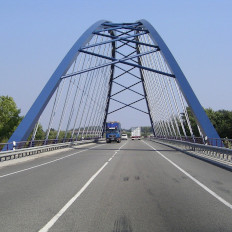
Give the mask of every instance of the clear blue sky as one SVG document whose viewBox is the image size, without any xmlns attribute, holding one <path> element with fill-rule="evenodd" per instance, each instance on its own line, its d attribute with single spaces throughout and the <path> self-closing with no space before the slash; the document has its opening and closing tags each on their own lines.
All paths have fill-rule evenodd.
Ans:
<svg viewBox="0 0 232 232">
<path fill-rule="evenodd" d="M 162 37 L 173 54 L 203 106 L 207 108 L 232 110 L 232 90 L 232 4 L 232 0 L 139 0 L 19 0 L 0 0 L 0 20 L 1 24 L 0 49 L 0 95 L 8 95 L 13 97 L 24 116 L 53 72 L 72 45 L 87 28 L 98 20 L 103 19 L 110 20 L 114 22 L 132 22 L 144 18 L 153 25 Z"/>
</svg>

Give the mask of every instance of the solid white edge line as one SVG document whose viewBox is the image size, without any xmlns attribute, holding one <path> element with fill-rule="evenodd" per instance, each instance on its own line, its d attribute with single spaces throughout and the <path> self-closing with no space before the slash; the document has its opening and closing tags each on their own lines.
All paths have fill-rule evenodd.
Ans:
<svg viewBox="0 0 232 232">
<path fill-rule="evenodd" d="M 228 207 L 232 210 L 232 204 L 231 204 L 225 200 L 213 191 L 199 181 L 187 172 L 180 167 L 175 163 L 165 156 L 160 152 L 153 147 L 149 144 L 143 141 L 143 142 L 149 146 L 161 156 L 169 162 L 179 170 L 187 176 L 193 181 L 201 187 L 206 191 L 213 196 L 222 203 Z"/>
<path fill-rule="evenodd" d="M 77 152 L 71 154 L 57 159 L 44 163 L 43 163 L 39 165 L 33 166 L 29 168 L 24 169 L 14 172 L 10 173 L 0 176 L 0 178 L 6 177 L 12 175 L 23 172 L 29 170 L 42 166 L 58 161 L 72 156 L 85 151 L 101 146 L 106 144 L 100 144 L 102 145 L 98 145 L 84 150 Z"/>
<path fill-rule="evenodd" d="M 37 232 L 47 232 L 65 212 L 76 200 L 86 189 L 91 183 L 105 167 L 108 165 L 109 161 L 108 161 L 93 175 L 79 191 L 72 197 L 58 213 L 42 228 Z M 118 152 L 122 147 L 126 145 L 127 142 L 121 146 L 117 151 Z M 116 152 L 115 152 L 111 159 L 115 156 Z"/>
</svg>

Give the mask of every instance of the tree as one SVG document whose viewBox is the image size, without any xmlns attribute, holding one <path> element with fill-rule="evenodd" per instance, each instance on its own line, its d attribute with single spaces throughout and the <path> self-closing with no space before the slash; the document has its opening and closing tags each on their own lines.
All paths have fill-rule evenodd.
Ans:
<svg viewBox="0 0 232 232">
<path fill-rule="evenodd" d="M 150 126 L 145 126 L 141 127 L 141 132 L 142 136 L 146 137 L 150 135 L 151 134 L 153 134 L 152 127 Z"/>
<path fill-rule="evenodd" d="M 41 124 L 39 123 L 36 133 L 34 140 L 44 140 L 45 139 L 45 135 L 46 135 L 44 131 L 43 132 L 43 128 Z M 28 140 L 29 142 L 32 138 L 33 132 L 33 130 L 28 138 Z"/>
<path fill-rule="evenodd" d="M 215 111 L 210 108 L 206 109 L 205 110 L 205 111 L 208 117 L 216 130 L 221 138 L 232 138 L 232 111 L 225 110 L 221 110 Z M 189 118 L 190 123 L 193 131 L 193 133 L 195 136 L 199 136 L 199 134 L 196 121 L 189 107 L 188 106 L 187 110 Z M 184 115 L 184 113 L 182 117 L 182 118 L 187 135 L 191 135 L 190 134 L 187 124 L 187 121 Z"/>
<path fill-rule="evenodd" d="M 200 136 L 199 133 L 197 126 L 197 124 L 194 116 L 190 108 L 191 107 L 187 107 L 187 112 L 189 120 L 193 133 L 196 137 L 199 137 Z M 191 136 L 190 130 L 188 126 L 187 120 L 184 113 L 182 113 L 182 117 L 183 123 L 187 136 Z M 180 124 L 179 127 L 179 128 L 182 134 L 182 129 Z M 183 133 L 182 136 L 184 135 Z"/>
<path fill-rule="evenodd" d="M 0 142 L 7 142 L 10 137 L 21 121 L 23 117 L 19 116 L 21 110 L 17 108 L 16 104 L 13 99 L 12 97 L 6 96 L 0 96 Z"/>
<path fill-rule="evenodd" d="M 232 111 L 224 110 L 213 111 L 212 109 L 206 109 L 206 112 L 213 125 L 221 138 L 232 138 Z"/>
<path fill-rule="evenodd" d="M 53 128 L 51 128 L 50 131 L 48 138 L 49 139 L 55 139 L 56 137 L 57 131 Z"/>
<path fill-rule="evenodd" d="M 38 127 L 37 132 L 35 138 L 35 140 L 44 140 L 46 135 L 45 132 L 44 132 L 41 124 L 39 124 Z"/>
</svg>

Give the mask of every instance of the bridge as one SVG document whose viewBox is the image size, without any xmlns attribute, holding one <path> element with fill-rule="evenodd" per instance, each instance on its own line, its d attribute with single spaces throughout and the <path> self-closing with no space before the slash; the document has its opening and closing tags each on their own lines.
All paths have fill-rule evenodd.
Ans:
<svg viewBox="0 0 232 232">
<path fill-rule="evenodd" d="M 117 23 L 101 20 L 92 25 L 76 42 L 61 62 L 22 121 L 0 153 L 0 197 L 1 201 L 0 224 L 3 231 L 106 231 L 121 232 L 144 231 L 231 231 L 232 225 L 232 151 L 226 142 L 221 139 L 211 123 L 183 73 L 167 46 L 158 33 L 148 21 L 142 20 L 132 23 Z M 106 121 L 127 113 L 127 108 L 142 115 L 149 120 L 153 134 L 141 140 L 123 140 L 119 143 L 106 144 L 104 138 Z M 45 132 L 43 141 L 36 138 L 41 124 Z M 192 128 L 189 113 L 194 116 L 197 126 L 197 131 Z"/>
</svg>

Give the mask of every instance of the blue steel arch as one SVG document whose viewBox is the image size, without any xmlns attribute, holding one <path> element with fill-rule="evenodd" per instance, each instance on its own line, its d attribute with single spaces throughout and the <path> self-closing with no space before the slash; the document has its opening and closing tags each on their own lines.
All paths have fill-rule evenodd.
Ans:
<svg viewBox="0 0 232 232">
<path fill-rule="evenodd" d="M 109 23 L 109 21 L 104 20 L 100 20 L 95 23 L 85 31 L 82 35 L 76 42 L 61 62 L 33 104 L 23 120 L 15 131 L 11 137 L 8 142 L 17 141 L 23 141 L 27 139 L 34 127 L 39 118 L 58 86 L 61 80 L 61 77 L 65 75 L 72 64 L 80 52 L 81 47 L 88 43 L 94 35 L 93 31 L 100 29 L 104 27 L 103 23 Z M 219 138 L 218 134 L 208 118 L 205 112 L 193 91 L 187 80 L 173 56 L 169 49 L 160 36 L 150 23 L 143 19 L 138 21 L 144 29 L 148 30 L 151 38 L 155 44 L 159 47 L 161 52 L 169 67 L 175 77 L 180 88 L 197 121 L 204 135 L 213 138 Z"/>
<path fill-rule="evenodd" d="M 195 117 L 198 123 L 198 124 L 202 131 L 204 136 L 208 136 L 210 138 L 220 138 L 217 132 L 213 126 L 196 96 L 186 78 L 169 49 L 161 37 L 151 24 L 147 21 L 143 19 L 138 21 L 139 22 L 149 31 L 150 36 L 153 41 L 155 45 L 159 46 L 160 50 L 168 65 L 173 74 L 174 74 L 178 84 L 185 98 Z"/>
<path fill-rule="evenodd" d="M 61 80 L 61 77 L 65 75 L 68 70 L 79 53 L 79 49 L 84 45 L 88 43 L 94 35 L 92 33 L 94 30 L 102 28 L 102 24 L 109 21 L 103 20 L 99 20 L 87 29 L 82 35 L 75 43 L 58 66 L 43 89 L 40 94 L 35 101 L 26 115 L 9 140 L 8 143 L 15 141 L 25 141 L 28 137 L 33 129 L 40 116 L 57 88 Z"/>
</svg>

